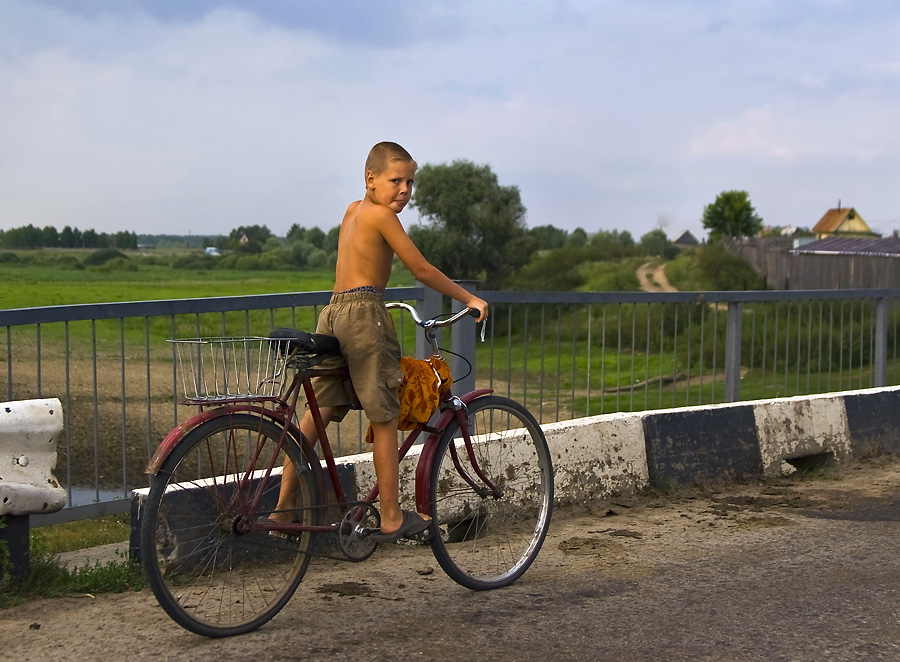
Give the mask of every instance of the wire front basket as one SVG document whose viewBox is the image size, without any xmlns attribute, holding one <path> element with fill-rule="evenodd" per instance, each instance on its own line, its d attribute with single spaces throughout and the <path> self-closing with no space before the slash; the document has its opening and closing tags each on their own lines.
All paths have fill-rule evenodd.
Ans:
<svg viewBox="0 0 900 662">
<path fill-rule="evenodd" d="M 194 338 L 169 340 L 173 344 L 178 366 L 182 399 L 189 404 L 204 404 L 238 400 L 273 400 L 279 398 L 286 381 L 285 358 L 288 354 L 287 341 L 262 337 L 217 337 L 213 338 Z"/>
</svg>

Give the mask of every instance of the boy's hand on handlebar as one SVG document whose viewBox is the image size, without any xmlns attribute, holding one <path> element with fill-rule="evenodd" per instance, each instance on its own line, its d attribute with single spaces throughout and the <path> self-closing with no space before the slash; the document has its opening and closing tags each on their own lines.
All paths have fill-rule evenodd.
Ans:
<svg viewBox="0 0 900 662">
<path fill-rule="evenodd" d="M 478 315 L 475 322 L 480 322 L 487 318 L 488 314 L 488 303 L 478 297 L 474 297 L 466 304 L 469 309 L 478 311 Z"/>
</svg>

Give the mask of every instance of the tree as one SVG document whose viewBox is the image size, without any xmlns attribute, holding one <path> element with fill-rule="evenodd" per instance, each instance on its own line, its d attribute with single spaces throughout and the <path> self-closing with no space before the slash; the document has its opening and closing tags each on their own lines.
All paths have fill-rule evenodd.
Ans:
<svg viewBox="0 0 900 662">
<path fill-rule="evenodd" d="M 115 248 L 124 249 L 137 249 L 137 237 L 136 233 L 127 231 L 121 231 L 116 233 L 112 238 L 112 244 Z"/>
<path fill-rule="evenodd" d="M 305 240 L 307 229 L 294 222 L 286 234 L 286 238 L 289 244 Z"/>
<path fill-rule="evenodd" d="M 739 238 L 745 236 L 751 237 L 756 235 L 761 231 L 763 224 L 762 218 L 757 215 L 746 191 L 731 190 L 720 193 L 714 202 L 706 206 L 703 213 L 703 227 L 710 231 L 710 239 L 714 240 L 725 236 Z"/>
<path fill-rule="evenodd" d="M 430 224 L 412 226 L 410 236 L 430 262 L 454 279 L 477 279 L 484 273 L 484 286 L 490 289 L 499 289 L 508 275 L 528 263 L 537 243 L 528 233 L 524 220 L 526 211 L 516 186 L 500 186 L 497 177 L 488 165 L 478 165 L 466 160 L 456 160 L 452 164 L 424 165 L 417 171 L 415 192 L 412 204 Z"/>
<path fill-rule="evenodd" d="M 59 237 L 58 232 L 55 227 L 51 226 L 44 227 L 42 232 L 43 236 L 43 246 L 46 247 L 53 248 L 59 246 Z"/>
<path fill-rule="evenodd" d="M 82 232 L 76 228 L 73 230 L 70 226 L 66 225 L 62 230 L 59 237 L 60 245 L 64 248 L 73 248 L 80 247 L 82 242 Z"/>
<path fill-rule="evenodd" d="M 11 248 L 39 248 L 43 246 L 43 231 L 39 228 L 29 223 L 27 226 L 12 228 L 6 231 L 4 241 L 6 247 Z"/>
<path fill-rule="evenodd" d="M 661 256 L 665 254 L 666 250 L 670 245 L 667 235 L 662 229 L 654 229 L 642 236 L 640 240 L 640 247 L 643 254 L 650 256 Z"/>
<path fill-rule="evenodd" d="M 98 248 L 99 237 L 96 231 L 92 229 L 87 229 L 82 234 L 82 245 L 87 248 Z"/>
<path fill-rule="evenodd" d="M 561 248 L 565 245 L 568 234 L 566 230 L 557 228 L 551 225 L 542 225 L 530 229 L 529 232 L 537 241 L 537 250 L 548 250 Z"/>
<path fill-rule="evenodd" d="M 253 225 L 251 226 L 241 226 L 231 231 L 228 240 L 228 247 L 233 250 L 245 253 L 260 253 L 263 246 L 269 238 L 273 236 L 272 232 L 264 225 Z M 246 244 L 242 242 L 246 236 Z"/>
<path fill-rule="evenodd" d="M 591 246 L 597 246 L 610 245 L 615 246 L 618 251 L 624 252 L 634 247 L 635 243 L 633 238 L 629 231 L 622 231 L 614 230 L 610 231 L 604 230 L 599 230 L 591 236 L 588 242 Z"/>
<path fill-rule="evenodd" d="M 327 233 L 323 242 L 322 248 L 329 254 L 336 253 L 338 248 L 340 229 L 339 225 L 331 228 Z"/>
<path fill-rule="evenodd" d="M 582 227 L 577 227 L 568 235 L 565 246 L 570 247 L 577 247 L 584 246 L 588 241 L 588 236 L 586 231 Z"/>
</svg>

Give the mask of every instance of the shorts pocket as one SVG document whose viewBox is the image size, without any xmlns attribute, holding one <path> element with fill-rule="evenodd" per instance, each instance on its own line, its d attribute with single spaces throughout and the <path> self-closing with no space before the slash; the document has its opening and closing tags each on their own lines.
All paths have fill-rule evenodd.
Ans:
<svg viewBox="0 0 900 662">
<path fill-rule="evenodd" d="M 396 368 L 392 367 L 388 368 L 384 371 L 384 381 L 387 386 L 395 389 L 400 387 L 403 381 L 404 373 L 402 369 L 398 364 Z M 393 361 L 393 358 L 385 357 L 389 361 Z M 386 363 L 385 365 L 390 365 L 390 363 Z"/>
</svg>

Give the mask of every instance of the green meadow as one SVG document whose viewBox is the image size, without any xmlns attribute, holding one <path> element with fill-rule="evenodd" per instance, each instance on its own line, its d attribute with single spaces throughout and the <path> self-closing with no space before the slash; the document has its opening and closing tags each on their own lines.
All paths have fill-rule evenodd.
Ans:
<svg viewBox="0 0 900 662">
<path fill-rule="evenodd" d="M 136 271 L 71 270 L 65 271 L 43 266 L 19 265 L 0 265 L 0 280 L 3 284 L 0 294 L 0 309 L 6 309 L 74 304 L 195 298 L 309 291 L 330 290 L 333 284 L 333 272 L 324 271 L 314 272 L 273 271 L 253 272 L 230 270 L 186 270 L 157 265 L 140 265 Z"/>
</svg>

